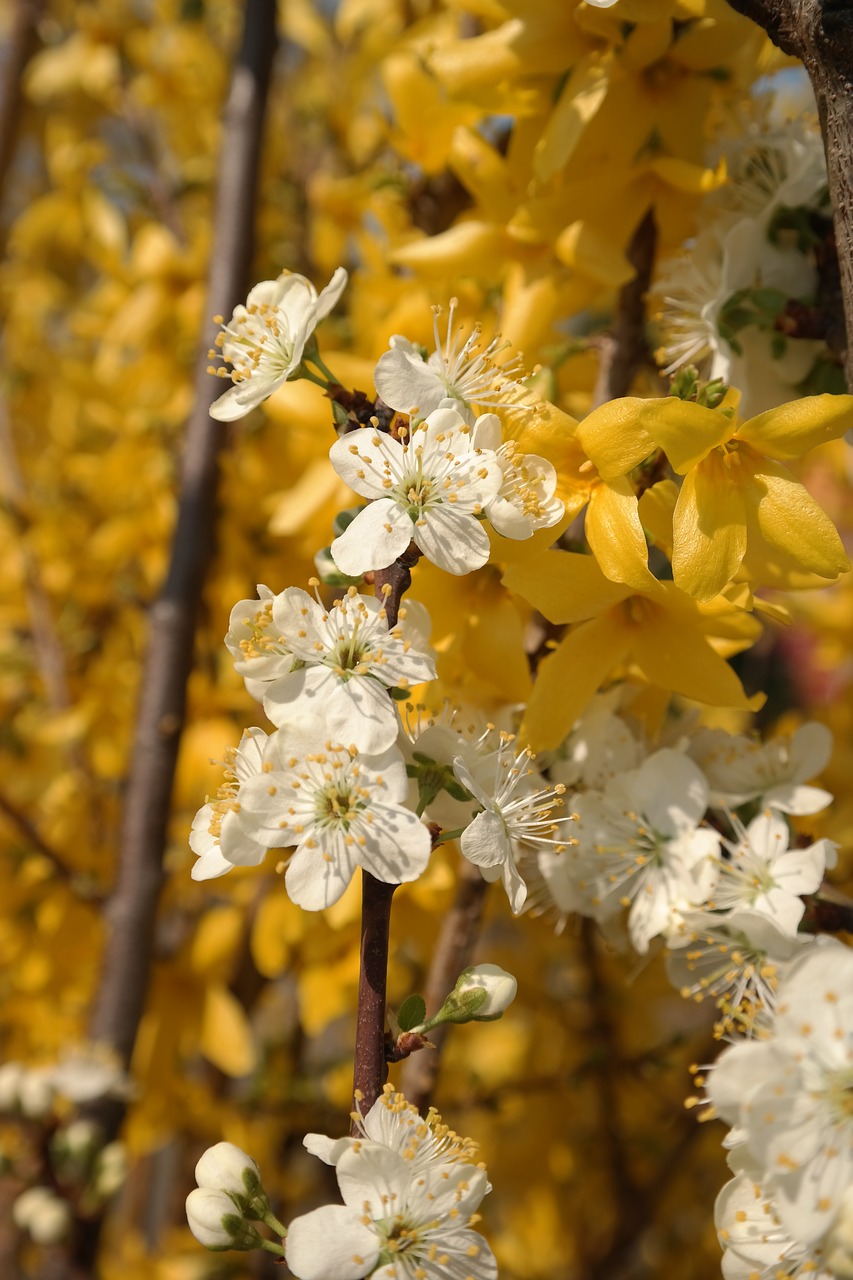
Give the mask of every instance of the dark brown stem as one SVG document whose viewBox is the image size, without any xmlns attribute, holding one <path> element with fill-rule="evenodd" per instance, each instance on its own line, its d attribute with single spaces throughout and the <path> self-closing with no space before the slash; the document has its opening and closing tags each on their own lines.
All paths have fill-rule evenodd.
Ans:
<svg viewBox="0 0 853 1280">
<path fill-rule="evenodd" d="M 209 407 L 221 388 L 207 373 L 207 353 L 216 335 L 211 321 L 202 336 L 195 380 L 196 400 L 188 426 L 180 486 L 179 509 L 167 581 L 150 614 L 149 648 L 143 676 L 139 712 L 123 815 L 118 881 L 109 910 L 110 930 L 91 1031 L 93 1038 L 109 1042 L 129 1063 L 147 991 L 155 915 L 162 882 L 162 862 L 178 746 L 185 715 L 186 686 L 192 662 L 196 614 L 214 541 L 218 459 L 224 437 L 222 425 L 210 418 Z M 248 0 L 242 43 L 226 105 L 208 297 L 211 311 L 229 314 L 245 293 L 250 268 L 254 204 L 263 116 L 276 38 L 274 0 Z"/>
<path fill-rule="evenodd" d="M 488 886 L 477 867 L 462 857 L 454 902 L 444 920 L 431 963 L 425 993 L 427 1016 L 431 1016 L 438 1011 L 462 971 L 469 966 L 481 927 L 486 894 Z M 429 1034 L 435 1051 L 425 1050 L 408 1059 L 401 1078 L 401 1088 L 407 1099 L 421 1110 L 431 1103 L 440 1067 L 441 1051 L 450 1027 L 442 1024 Z"/>
<path fill-rule="evenodd" d="M 387 1075 L 385 1048 L 386 997 L 391 905 L 396 885 L 379 881 L 365 870 L 362 874 L 362 920 L 353 1091 L 355 1108 L 366 1114 L 382 1091 Z M 353 1133 L 359 1132 L 354 1122 Z"/>
<path fill-rule="evenodd" d="M 593 396 L 594 407 L 613 399 L 629 395 L 634 377 L 649 353 L 645 337 L 645 302 L 651 279 L 657 241 L 657 229 L 653 210 L 649 209 L 637 227 L 627 248 L 627 256 L 637 273 L 619 292 L 611 333 L 604 341 L 598 377 Z"/>
<path fill-rule="evenodd" d="M 39 46 L 37 27 L 45 7 L 45 0 L 18 0 L 14 6 L 12 24 L 5 44 L 3 77 L 0 81 L 0 191 L 5 189 L 7 174 L 15 152 L 18 134 L 23 114 L 23 108 L 21 88 L 24 71 L 29 60 Z"/>
<path fill-rule="evenodd" d="M 362 877 L 362 922 L 353 1087 L 355 1109 L 365 1115 L 379 1095 L 387 1077 L 386 1038 L 386 998 L 391 904 L 396 885 L 378 881 L 364 869 Z M 383 600 L 389 629 L 396 625 L 403 595 L 411 583 L 410 568 L 421 555 L 416 549 L 408 551 L 389 567 L 374 574 L 374 591 Z M 354 1121 L 353 1133 L 359 1132 Z"/>
</svg>

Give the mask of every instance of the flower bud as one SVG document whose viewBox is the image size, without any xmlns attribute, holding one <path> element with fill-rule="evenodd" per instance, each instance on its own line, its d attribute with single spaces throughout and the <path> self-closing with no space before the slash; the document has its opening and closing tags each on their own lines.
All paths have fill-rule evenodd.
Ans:
<svg viewBox="0 0 853 1280">
<path fill-rule="evenodd" d="M 25 1074 L 25 1068 L 20 1062 L 10 1061 L 0 1065 L 0 1112 L 16 1112 L 20 1105 L 20 1087 Z"/>
<path fill-rule="evenodd" d="M 241 1212 L 251 1217 L 262 1217 L 268 1207 L 268 1201 L 263 1189 L 257 1164 L 249 1155 L 233 1144 L 226 1142 L 221 1142 L 204 1151 L 195 1168 L 195 1175 L 199 1188 L 225 1192 Z"/>
<path fill-rule="evenodd" d="M 411 1028 L 413 1032 L 423 1033 L 443 1023 L 453 1023 L 460 1024 L 472 1021 L 492 1021 L 498 1019 L 515 998 L 518 983 L 513 976 L 496 965 L 485 963 L 465 970 L 460 975 L 453 990 L 446 998 L 440 1010 L 434 1015 L 418 1026 Z"/>
<path fill-rule="evenodd" d="M 41 1070 L 31 1070 L 25 1072 L 19 1083 L 19 1106 L 23 1115 L 30 1119 L 43 1119 L 53 1110 L 54 1090 L 48 1072 Z"/>
<path fill-rule="evenodd" d="M 47 1187 L 38 1186 L 29 1188 L 19 1195 L 12 1206 L 12 1218 L 17 1226 L 28 1233 L 34 1242 L 43 1245 L 59 1244 L 67 1235 L 71 1224 L 71 1213 L 68 1204 Z"/>
<path fill-rule="evenodd" d="M 470 1009 L 472 1020 L 483 1021 L 495 1020 L 500 1017 L 514 1000 L 517 990 L 517 979 L 495 964 L 484 963 L 467 969 L 460 975 L 452 994 L 459 1004 Z"/>
<path fill-rule="evenodd" d="M 94 1191 L 101 1200 L 108 1200 L 119 1190 L 126 1180 L 128 1164 L 126 1148 L 122 1142 L 115 1141 L 106 1145 L 99 1153 L 96 1164 L 93 1179 Z"/>
<path fill-rule="evenodd" d="M 260 1246 L 261 1240 L 259 1233 L 245 1220 L 229 1194 L 224 1191 L 199 1186 L 188 1195 L 186 1202 L 186 1215 L 191 1232 L 204 1247 L 214 1251 L 235 1250 L 249 1250 Z"/>
</svg>

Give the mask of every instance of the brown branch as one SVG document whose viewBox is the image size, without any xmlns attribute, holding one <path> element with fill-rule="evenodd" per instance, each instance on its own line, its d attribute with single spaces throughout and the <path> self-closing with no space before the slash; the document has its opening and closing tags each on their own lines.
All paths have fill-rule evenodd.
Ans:
<svg viewBox="0 0 853 1280">
<path fill-rule="evenodd" d="M 212 321 L 202 333 L 195 380 L 195 404 L 188 426 L 181 478 L 178 515 L 167 579 L 150 616 L 149 647 L 143 675 L 136 732 L 123 814 L 118 879 L 108 912 L 110 926 L 91 1026 L 92 1039 L 109 1043 L 129 1064 L 148 987 L 155 916 L 163 877 L 162 864 L 178 745 L 185 714 L 186 687 L 191 667 L 197 610 L 214 540 L 218 458 L 223 439 L 222 426 L 209 417 L 209 406 L 221 387 L 205 372 L 214 335 Z M 276 38 L 274 0 L 248 0 L 242 41 L 225 110 L 208 297 L 209 310 L 228 314 L 245 294 L 250 266 L 254 205 L 263 118 Z M 108 1116 L 99 1117 L 110 1133 L 116 1132 L 123 1110 L 117 1104 Z"/>
<path fill-rule="evenodd" d="M 0 88 L 0 192 L 5 191 L 7 175 L 15 153 L 19 129 L 23 116 L 21 86 L 26 65 L 39 46 L 37 27 L 45 7 L 45 0 L 17 0 L 14 9 L 14 15 L 5 50 L 5 67 Z"/>
<path fill-rule="evenodd" d="M 67 710 L 71 704 L 66 671 L 65 654 L 55 628 L 51 602 L 42 585 L 38 564 L 25 535 L 29 524 L 25 484 L 18 460 L 5 397 L 0 399 L 0 495 L 22 534 L 18 546 L 22 564 L 25 596 L 37 669 L 42 681 L 47 702 L 51 710 L 59 712 Z"/>
<path fill-rule="evenodd" d="M 466 859 L 461 858 L 455 899 L 445 917 L 432 959 L 425 992 L 427 1016 L 431 1016 L 438 1011 L 462 971 L 470 965 L 474 948 L 480 931 L 487 888 L 479 869 Z M 450 1027 L 443 1025 L 429 1034 L 434 1050 L 425 1049 L 408 1059 L 401 1078 L 401 1090 L 420 1111 L 431 1103 L 440 1067 L 442 1047 Z"/>
<path fill-rule="evenodd" d="M 385 1047 L 386 998 L 391 906 L 396 885 L 377 880 L 367 870 L 362 871 L 362 915 L 355 1053 L 353 1081 L 354 1108 L 366 1114 L 382 1091 L 387 1075 Z M 355 1136 L 360 1131 L 353 1121 L 352 1131 Z"/>
<path fill-rule="evenodd" d="M 385 1037 L 387 976 L 392 898 L 397 885 L 381 882 L 363 869 L 361 939 L 353 1081 L 354 1109 L 365 1115 L 380 1094 L 387 1077 L 386 1041 Z M 374 592 L 383 601 L 389 630 L 396 625 L 403 595 L 411 583 L 411 567 L 421 555 L 414 546 L 387 568 L 374 574 Z M 352 1130 L 357 1135 L 358 1127 L 354 1120 Z"/>
<path fill-rule="evenodd" d="M 637 273 L 619 292 L 611 333 L 603 341 L 599 372 L 593 396 L 593 406 L 597 407 L 610 400 L 629 395 L 635 374 L 648 356 L 648 347 L 645 337 L 645 304 L 654 264 L 657 241 L 657 228 L 653 210 L 649 209 L 635 230 L 627 250 L 627 257 Z"/>
</svg>

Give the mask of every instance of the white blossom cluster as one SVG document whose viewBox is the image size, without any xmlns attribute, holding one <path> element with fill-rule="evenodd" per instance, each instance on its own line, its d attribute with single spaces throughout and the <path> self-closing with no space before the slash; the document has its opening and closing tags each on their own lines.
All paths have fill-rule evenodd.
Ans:
<svg viewBox="0 0 853 1280">
<path fill-rule="evenodd" d="M 820 238 L 815 219 L 827 217 L 825 158 L 814 99 L 804 75 L 802 91 L 792 102 L 790 89 L 768 90 L 743 107 L 730 132 L 722 134 L 708 160 L 726 180 L 704 200 L 698 235 L 682 250 L 659 264 L 654 290 L 659 302 L 662 345 L 659 357 L 669 373 L 688 363 L 698 366 L 702 375 L 737 387 L 742 391 L 741 412 L 748 418 L 789 400 L 827 352 L 824 340 L 806 336 L 786 337 L 786 325 L 776 317 L 790 300 L 807 308 L 816 298 L 818 277 L 813 246 Z M 834 389 L 822 384 L 814 389 Z"/>
<path fill-rule="evenodd" d="M 808 782 L 824 769 L 831 751 L 831 735 L 823 725 L 812 723 L 766 742 L 718 730 L 679 728 L 665 741 L 651 746 L 628 714 L 619 711 L 617 691 L 598 696 L 550 763 L 549 776 L 566 784 L 565 804 L 577 813 L 572 846 L 559 854 L 541 847 L 536 858 L 541 879 L 536 904 L 595 917 L 613 937 L 624 913 L 631 945 L 642 954 L 656 937 L 667 945 L 670 977 L 686 997 L 713 999 L 720 1007 L 722 1029 L 746 1031 L 760 1009 L 773 1006 L 779 979 L 800 952 L 815 945 L 797 930 L 805 911 L 804 896 L 818 891 L 826 869 L 835 865 L 835 845 L 825 838 L 806 844 L 795 838 L 787 817 L 817 813 L 831 801 L 830 793 Z"/>
<path fill-rule="evenodd" d="M 756 1037 L 726 1048 L 708 1075 L 707 1093 L 715 1114 L 732 1126 L 725 1143 L 735 1177 L 722 1190 L 716 1204 L 716 1219 L 726 1280 L 771 1280 L 778 1276 L 820 1275 L 844 1280 L 853 1274 L 853 951 L 832 938 L 806 948 L 789 965 L 778 989 L 775 1013 L 763 1016 Z"/>
</svg>

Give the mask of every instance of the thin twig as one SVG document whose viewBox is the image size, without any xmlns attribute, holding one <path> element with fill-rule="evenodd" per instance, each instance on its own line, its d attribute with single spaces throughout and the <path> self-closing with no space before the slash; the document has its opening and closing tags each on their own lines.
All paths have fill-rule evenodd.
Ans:
<svg viewBox="0 0 853 1280">
<path fill-rule="evenodd" d="M 593 395 L 594 408 L 612 399 L 629 395 L 635 374 L 648 356 L 648 348 L 645 337 L 645 305 L 654 263 L 657 240 L 657 229 L 653 210 L 649 209 L 637 227 L 627 248 L 627 257 L 637 273 L 619 292 L 611 333 L 603 341 L 598 378 Z"/>
<path fill-rule="evenodd" d="M 361 939 L 353 1082 L 354 1109 L 366 1113 L 381 1092 L 387 1076 L 387 1064 L 385 1043 L 387 968 L 390 937 L 390 919 L 393 894 L 397 886 L 377 880 L 363 869 Z M 374 588 L 377 597 L 383 600 L 389 630 L 396 625 L 403 595 L 411 583 L 411 567 L 421 555 L 416 549 L 407 552 L 387 568 L 375 573 Z M 353 1133 L 358 1131 L 354 1120 Z"/>
<path fill-rule="evenodd" d="M 55 712 L 66 711 L 71 704 L 67 678 L 65 655 L 54 624 L 52 605 L 42 585 L 39 568 L 28 539 L 23 535 L 17 545 L 22 562 L 25 596 L 37 669 L 42 681 L 48 706 Z M 25 536 L 28 525 L 26 488 L 19 464 L 5 397 L 0 397 L 0 493 L 7 510 Z"/>
<path fill-rule="evenodd" d="M 71 881 L 73 874 L 62 858 L 43 838 L 30 818 L 13 804 L 4 794 L 0 791 L 0 811 L 13 825 L 28 844 L 50 863 L 54 871 L 62 880 Z"/>
<path fill-rule="evenodd" d="M 150 614 L 149 647 L 143 676 L 138 719 L 123 815 L 118 881 L 109 911 L 111 925 L 91 1032 L 94 1039 L 108 1041 L 129 1063 L 147 990 L 154 919 L 162 881 L 162 864 L 178 745 L 185 714 L 186 686 L 191 667 L 197 610 L 214 541 L 218 459 L 224 438 L 221 424 L 209 418 L 209 407 L 221 387 L 205 372 L 214 335 L 212 322 L 202 336 L 195 380 L 195 406 L 189 422 L 180 486 L 179 510 L 167 580 Z M 208 295 L 210 310 L 228 314 L 245 293 L 251 258 L 254 203 L 263 116 L 275 44 L 275 0 L 248 0 L 243 38 L 226 107 Z"/>
<path fill-rule="evenodd" d="M 478 867 L 461 857 L 455 898 L 445 917 L 433 955 L 427 980 L 425 995 L 428 1017 L 437 1012 L 462 971 L 470 964 L 482 922 L 487 886 Z M 440 1026 L 430 1033 L 430 1041 L 435 1048 L 422 1050 L 408 1059 L 401 1077 L 401 1089 L 409 1101 L 421 1111 L 431 1103 L 439 1072 L 443 1047 L 449 1030 L 449 1026 Z"/>
<path fill-rule="evenodd" d="M 37 27 L 45 7 L 45 0 L 16 0 L 12 24 L 5 46 L 5 66 L 0 88 L 0 192 L 5 192 L 7 175 L 15 153 L 19 131 L 23 118 L 21 86 L 26 65 L 39 46 Z"/>
</svg>

